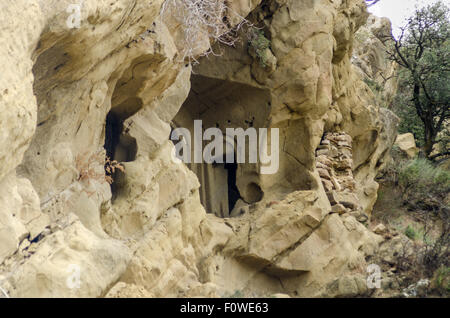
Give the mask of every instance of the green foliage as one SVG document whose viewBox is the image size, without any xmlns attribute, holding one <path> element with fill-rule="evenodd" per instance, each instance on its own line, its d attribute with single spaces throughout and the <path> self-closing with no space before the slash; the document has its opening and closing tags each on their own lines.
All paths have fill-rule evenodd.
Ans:
<svg viewBox="0 0 450 318">
<path fill-rule="evenodd" d="M 430 246 L 434 244 L 435 243 L 426 232 L 426 229 L 423 227 L 417 228 L 410 224 L 405 228 L 404 233 L 407 237 L 413 240 L 419 240 L 426 244 Z"/>
<path fill-rule="evenodd" d="M 446 126 L 446 120 L 450 119 L 449 101 L 450 97 L 450 24 L 449 20 L 450 10 L 442 1 L 418 10 L 409 19 L 398 39 L 391 38 L 387 39 L 389 57 L 400 66 L 399 87 L 395 110 L 401 119 L 400 132 L 413 132 L 423 146 L 427 156 L 432 152 L 434 144 L 438 143 L 442 137 L 442 132 Z M 444 147 L 443 152 L 448 151 Z"/>
<path fill-rule="evenodd" d="M 408 225 L 408 226 L 405 230 L 405 232 L 404 232 L 407 237 L 413 240 L 415 240 L 418 236 L 418 235 L 415 229 L 410 225 Z"/>
<path fill-rule="evenodd" d="M 450 293 L 450 267 L 442 266 L 436 271 L 435 275 L 434 284 L 436 288 L 444 294 L 446 294 Z"/>
<path fill-rule="evenodd" d="M 266 68 L 268 58 L 266 54 L 266 50 L 270 48 L 270 40 L 266 38 L 263 31 L 256 28 L 252 30 L 252 33 L 250 37 L 249 44 L 251 48 L 257 56 L 261 66 Z"/>
<path fill-rule="evenodd" d="M 380 84 L 373 80 L 365 77 L 364 82 L 367 84 L 374 94 L 377 94 L 383 91 L 384 89 Z"/>
<path fill-rule="evenodd" d="M 434 166 L 429 160 L 419 158 L 409 161 L 401 170 L 399 176 L 399 184 L 404 189 L 408 189 L 413 188 L 420 192 L 437 193 L 446 194 L 450 189 L 450 172 Z"/>
<path fill-rule="evenodd" d="M 394 99 L 392 111 L 401 119 L 398 129 L 399 134 L 409 133 L 413 133 L 418 147 L 423 147 L 425 134 L 424 133 L 424 127 L 423 123 L 418 115 L 414 105 L 411 91 L 411 87 L 407 83 L 408 74 L 401 68 L 398 75 L 399 77 L 398 92 Z"/>
<path fill-rule="evenodd" d="M 443 203 L 446 196 L 450 191 L 450 171 L 445 170 L 435 166 L 428 160 L 418 158 L 420 159 L 414 159 L 399 167 L 398 176 L 398 182 L 402 190 L 405 199 L 409 205 L 426 209 L 432 209 L 438 211 L 443 209 L 447 211 L 448 207 Z"/>
<path fill-rule="evenodd" d="M 420 148 L 424 146 L 424 129 L 423 125 L 414 108 L 407 104 L 403 104 L 403 106 L 399 110 L 395 111 L 396 115 L 401 119 L 398 129 L 399 134 L 402 134 L 410 132 L 414 135 L 416 141 L 416 145 Z"/>
</svg>

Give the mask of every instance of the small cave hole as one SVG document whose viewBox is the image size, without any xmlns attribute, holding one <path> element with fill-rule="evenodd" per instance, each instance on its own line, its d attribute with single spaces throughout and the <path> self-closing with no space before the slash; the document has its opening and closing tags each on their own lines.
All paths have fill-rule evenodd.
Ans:
<svg viewBox="0 0 450 318">
<path fill-rule="evenodd" d="M 106 151 L 107 155 L 111 160 L 115 160 L 119 162 L 130 162 L 136 160 L 137 148 L 137 143 L 135 139 L 124 132 L 124 119 L 119 115 L 113 111 L 110 111 L 107 116 L 106 120 L 105 135 L 105 143 L 104 147 Z"/>
<path fill-rule="evenodd" d="M 105 132 L 105 142 L 104 146 L 107 158 L 111 161 L 116 161 L 119 163 L 134 161 L 136 159 L 137 149 L 137 144 L 136 139 L 127 134 L 124 128 L 124 121 L 129 117 L 116 111 L 113 108 L 106 117 Z M 111 177 L 112 181 L 111 186 L 112 196 L 112 200 L 116 199 L 122 186 L 124 177 L 123 172 L 116 168 L 114 172 L 107 172 L 107 165 L 105 165 L 105 172 L 107 176 Z"/>
<path fill-rule="evenodd" d="M 251 183 L 249 183 L 246 188 L 246 197 L 250 204 L 251 203 L 255 203 L 260 201 L 263 199 L 264 193 L 259 185 L 253 182 Z"/>
</svg>

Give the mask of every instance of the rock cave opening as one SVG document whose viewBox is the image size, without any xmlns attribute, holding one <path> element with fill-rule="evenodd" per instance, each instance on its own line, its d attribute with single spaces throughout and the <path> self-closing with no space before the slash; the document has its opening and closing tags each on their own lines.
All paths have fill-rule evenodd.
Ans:
<svg viewBox="0 0 450 318">
<path fill-rule="evenodd" d="M 227 172 L 228 195 L 228 203 L 229 211 L 227 212 L 231 213 L 237 202 L 241 197 L 239 190 L 236 185 L 236 176 L 238 167 L 238 163 L 224 163 L 224 168 Z"/>
<path fill-rule="evenodd" d="M 137 112 L 142 108 L 142 101 L 138 98 L 131 98 L 126 100 L 119 105 L 111 108 L 106 117 L 105 130 L 105 141 L 104 146 L 107 158 L 112 161 L 114 160 L 120 163 L 133 161 L 136 159 L 137 149 L 137 144 L 136 139 L 127 134 L 127 130 L 125 122 L 126 120 Z M 111 176 L 113 181 L 111 184 L 112 197 L 113 201 L 117 197 L 121 187 L 123 178 L 123 172 L 118 169 L 111 173 L 105 171 L 106 175 Z"/>
<path fill-rule="evenodd" d="M 193 163 L 187 165 L 198 177 L 201 185 L 200 192 L 200 199 L 207 212 L 214 214 L 219 217 L 229 217 L 238 200 L 242 198 L 236 183 L 236 176 L 238 168 L 238 163 L 217 163 L 215 162 L 211 164 L 197 164 Z"/>
<path fill-rule="evenodd" d="M 137 152 L 137 145 L 136 140 L 132 137 L 126 134 L 126 129 L 124 129 L 124 119 L 117 113 L 113 110 L 108 113 L 106 118 L 105 131 L 105 142 L 104 147 L 106 151 L 107 155 L 111 160 L 115 160 L 119 162 L 130 162 L 135 160 Z"/>
<path fill-rule="evenodd" d="M 224 152 L 228 151 L 225 143 L 234 140 L 233 151 L 237 147 L 235 138 L 226 138 L 226 128 L 241 128 L 245 130 L 251 127 L 257 129 L 267 127 L 271 104 L 270 99 L 270 92 L 264 89 L 234 82 L 207 77 L 194 73 L 191 78 L 191 90 L 188 97 L 175 117 L 172 122 L 173 128 L 187 128 L 194 137 L 194 120 L 201 120 L 203 132 L 208 128 L 219 128 L 224 136 Z M 236 163 L 236 155 L 234 151 L 227 157 L 234 157 L 234 162 L 226 162 L 227 153 L 223 154 L 223 163 L 192 163 L 186 164 L 197 176 L 200 183 L 200 200 L 208 213 L 212 213 L 219 217 L 237 216 L 243 214 L 236 210 L 260 201 L 264 195 L 259 184 L 259 169 L 257 163 L 248 163 L 249 154 L 249 146 L 246 144 L 246 163 Z M 202 150 L 209 141 L 203 145 Z"/>
</svg>

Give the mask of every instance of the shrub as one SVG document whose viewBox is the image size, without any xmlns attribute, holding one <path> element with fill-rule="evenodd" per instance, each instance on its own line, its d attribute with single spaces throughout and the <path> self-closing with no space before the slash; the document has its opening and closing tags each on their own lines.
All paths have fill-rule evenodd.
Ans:
<svg viewBox="0 0 450 318">
<path fill-rule="evenodd" d="M 450 253 L 449 249 L 450 241 L 450 228 L 448 216 L 448 212 L 442 214 L 442 228 L 440 236 L 434 241 L 424 240 L 425 244 L 423 251 L 423 256 L 422 260 L 423 264 L 428 271 L 428 273 L 432 273 L 436 271 L 439 267 L 444 266 L 450 266 Z M 425 236 L 427 235 L 427 231 L 425 228 Z"/>
<path fill-rule="evenodd" d="M 405 196 L 409 203 L 429 209 L 431 207 L 439 210 L 443 208 L 448 208 L 442 202 L 445 197 L 450 191 L 450 172 L 435 166 L 429 161 L 425 159 L 415 159 L 408 162 L 402 167 L 399 169 L 398 182 Z"/>
<path fill-rule="evenodd" d="M 439 238 L 433 241 L 427 239 L 427 221 L 425 225 L 424 233 L 420 233 L 411 226 L 407 227 L 404 232 L 410 239 L 415 240 L 423 234 L 423 242 L 406 240 L 401 240 L 401 247 L 398 252 L 394 254 L 394 265 L 397 269 L 401 279 L 400 284 L 405 287 L 425 277 L 432 279 L 434 290 L 441 294 L 449 291 L 449 279 L 450 281 L 449 262 L 450 258 L 449 251 L 449 232 L 448 220 L 443 220 L 445 224 Z"/>
<path fill-rule="evenodd" d="M 230 46 L 234 45 L 238 39 L 237 32 L 247 21 L 229 8 L 225 0 L 166 0 L 162 8 L 161 13 L 163 20 L 173 19 L 183 27 L 183 60 L 187 59 L 191 62 L 197 63 L 198 56 L 204 56 L 213 53 L 210 45 L 208 50 L 204 52 L 204 42 L 205 36 L 213 43 L 221 43 Z M 228 21 L 229 14 L 239 17 L 242 22 L 233 28 Z"/>
<path fill-rule="evenodd" d="M 374 80 L 369 78 L 364 78 L 364 82 L 366 83 L 375 95 L 376 95 L 381 92 L 383 92 L 384 88 L 383 86 L 378 83 Z"/>
<path fill-rule="evenodd" d="M 249 44 L 251 49 L 253 50 L 260 63 L 261 67 L 266 67 L 267 65 L 268 59 L 267 55 L 266 50 L 270 48 L 270 40 L 266 38 L 263 31 L 259 29 L 253 28 L 250 34 Z"/>
<path fill-rule="evenodd" d="M 408 226 L 405 230 L 405 235 L 409 238 L 413 240 L 415 240 L 417 238 L 417 234 L 415 229 L 410 225 L 408 225 Z"/>
<path fill-rule="evenodd" d="M 441 266 L 436 272 L 433 280 L 433 284 L 437 291 L 442 295 L 448 296 L 450 293 L 450 267 L 445 266 Z"/>
<path fill-rule="evenodd" d="M 450 224 L 448 203 L 446 199 L 450 190 L 450 172 L 441 168 L 434 166 L 429 160 L 423 159 L 415 159 L 399 165 L 398 172 L 398 183 L 403 193 L 403 198 L 411 209 L 416 210 L 434 211 L 441 221 L 441 226 L 439 238 L 433 239 L 430 235 L 431 227 L 432 214 L 428 212 L 422 213 L 420 217 L 423 224 L 424 228 L 419 231 L 409 225 L 404 232 L 406 236 L 413 240 L 421 239 L 423 241 L 416 252 L 416 260 L 412 263 L 419 268 L 423 275 L 430 277 L 442 266 L 449 266 Z"/>
<path fill-rule="evenodd" d="M 87 152 L 80 154 L 76 157 L 75 163 L 78 174 L 77 181 L 84 181 L 91 182 L 91 180 L 96 180 L 100 182 L 105 181 L 111 184 L 114 182 L 113 178 L 116 171 L 117 170 L 124 172 L 124 166 L 116 161 L 117 160 L 112 160 L 106 155 L 103 149 L 91 154 Z M 98 168 L 102 166 L 104 166 L 104 171 Z"/>
</svg>

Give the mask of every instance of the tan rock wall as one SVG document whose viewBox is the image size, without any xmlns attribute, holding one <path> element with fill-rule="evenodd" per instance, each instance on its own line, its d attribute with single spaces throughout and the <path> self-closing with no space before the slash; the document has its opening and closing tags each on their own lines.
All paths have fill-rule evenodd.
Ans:
<svg viewBox="0 0 450 318">
<path fill-rule="evenodd" d="M 246 213 L 238 217 L 223 219 L 207 213 L 200 202 L 199 180 L 187 166 L 170 160 L 173 145 L 169 140 L 172 120 L 182 113 L 191 90 L 191 67 L 180 61 L 180 26 L 160 19 L 161 1 L 127 0 L 98 1 L 85 0 L 80 8 L 80 28 L 70 28 L 67 23 L 72 13 L 67 11 L 70 1 L 6 0 L 1 3 L 0 37 L 6 44 L 0 48 L 0 189 L 0 285 L 12 297 L 86 296 L 227 296 L 240 289 L 247 295 L 266 296 L 276 293 L 304 296 L 332 295 L 327 286 L 339 276 L 353 275 L 366 265 L 364 257 L 376 251 L 378 238 L 349 214 L 334 213 L 321 178 L 316 152 L 325 135 L 339 132 L 352 139 L 352 172 L 346 165 L 347 177 L 353 176 L 356 183 L 355 195 L 363 212 L 369 215 L 376 196 L 375 175 L 393 141 L 396 120 L 388 111 L 380 110 L 366 86 L 353 71 L 350 61 L 354 33 L 368 18 L 363 0 L 335 1 L 316 0 L 228 1 L 234 10 L 260 26 L 271 45 L 264 51 L 269 62 L 264 68 L 245 39 L 238 45 L 222 49 L 223 54 L 200 60 L 193 73 L 205 78 L 200 87 L 210 79 L 221 81 L 228 87 L 248 87 L 250 106 L 243 110 L 262 114 L 260 126 L 280 129 L 280 169 L 275 175 L 260 175 L 255 167 L 239 166 L 238 187 L 244 194 L 249 184 L 257 185 L 264 194 L 260 202 L 251 202 Z M 126 171 L 114 174 L 115 181 L 111 187 L 105 175 L 104 159 L 107 152 L 120 161 Z M 245 119 L 238 107 L 230 107 L 231 119 L 237 122 Z M 268 101 L 266 112 L 257 112 L 259 100 Z"/>
<path fill-rule="evenodd" d="M 388 18 L 380 18 L 370 14 L 365 25 L 359 29 L 355 35 L 354 50 L 351 60 L 356 68 L 356 72 L 369 84 L 380 106 L 390 108 L 398 88 L 398 78 L 396 75 L 398 68 L 397 64 L 389 59 L 386 52 L 387 48 L 385 44 L 386 40 L 390 37 L 392 32 L 391 23 Z"/>
</svg>

